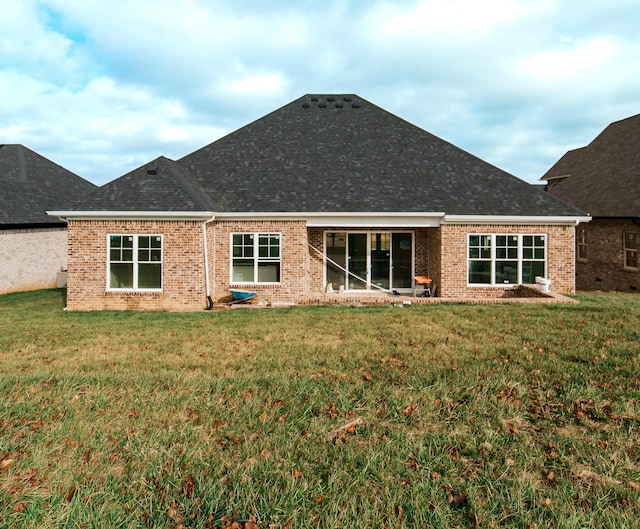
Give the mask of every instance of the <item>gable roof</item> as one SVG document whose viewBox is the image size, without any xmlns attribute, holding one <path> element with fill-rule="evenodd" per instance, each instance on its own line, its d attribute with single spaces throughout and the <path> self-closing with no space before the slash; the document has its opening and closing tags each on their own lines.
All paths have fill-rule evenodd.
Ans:
<svg viewBox="0 0 640 529">
<path fill-rule="evenodd" d="M 609 124 L 588 146 L 568 152 L 542 176 L 541 180 L 547 180 L 550 184 L 555 180 L 559 181 L 548 188 L 550 193 L 588 212 L 594 217 L 640 217 L 640 114 Z"/>
<path fill-rule="evenodd" d="M 72 197 L 76 197 L 96 188 L 93 184 L 33 151 L 19 144 L 0 145 L 0 227 L 4 229 L 26 227 L 63 225 L 59 219 L 50 217 L 46 212 L 52 209 L 61 207 Z"/>
<path fill-rule="evenodd" d="M 176 186 L 186 186 L 181 193 L 153 193 L 159 173 L 155 175 L 139 169 L 103 187 L 95 196 L 99 197 L 78 205 L 79 210 L 124 211 L 130 207 L 152 211 L 177 211 L 182 208 L 199 207 L 196 203 L 185 205 L 184 196 L 202 196 L 201 205 L 216 213 L 260 214 L 363 213 L 390 214 L 394 213 L 421 214 L 436 212 L 449 215 L 525 216 L 584 216 L 582 212 L 515 177 L 353 94 L 315 95 L 306 95 L 175 162 Z M 139 200 L 125 197 L 128 191 Z"/>
</svg>

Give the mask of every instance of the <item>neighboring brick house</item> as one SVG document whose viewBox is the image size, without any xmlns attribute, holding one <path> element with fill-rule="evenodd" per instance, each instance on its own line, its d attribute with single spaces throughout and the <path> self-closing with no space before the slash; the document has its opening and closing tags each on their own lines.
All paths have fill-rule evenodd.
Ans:
<svg viewBox="0 0 640 529">
<path fill-rule="evenodd" d="M 516 284 L 533 284 L 537 275 L 550 278 L 554 292 L 574 293 L 574 228 L 586 214 L 355 95 L 337 95 L 306 95 L 178 161 L 161 157 L 113 181 L 71 207 L 53 212 L 69 221 L 68 308 L 72 310 L 133 309 L 199 310 L 206 307 L 208 295 L 216 302 L 228 297 L 230 287 L 256 290 L 259 300 L 303 303 L 321 299 L 329 286 L 350 296 L 377 290 L 412 293 L 415 275 L 430 275 L 441 297 L 499 297 Z"/>
<path fill-rule="evenodd" d="M 47 210 L 58 208 L 71 197 L 76 198 L 89 191 L 96 189 L 94 185 L 42 156 L 21 145 L 0 145 L 0 293 L 56 287 L 57 272 L 67 265 L 67 236 L 66 223 L 46 214 Z"/>
<path fill-rule="evenodd" d="M 540 180 L 547 180 L 547 189 L 549 193 L 589 213 L 593 220 L 587 224 L 580 224 L 576 230 L 576 284 L 578 289 L 594 289 L 632 291 L 640 291 L 640 261 L 638 257 L 640 242 L 640 114 L 611 124 L 587 146 L 567 152 Z"/>
</svg>

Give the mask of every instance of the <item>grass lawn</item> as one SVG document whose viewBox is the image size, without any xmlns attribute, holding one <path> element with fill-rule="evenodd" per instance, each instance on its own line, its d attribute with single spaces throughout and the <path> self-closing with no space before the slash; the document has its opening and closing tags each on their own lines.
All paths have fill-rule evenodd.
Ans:
<svg viewBox="0 0 640 529">
<path fill-rule="evenodd" d="M 447 305 L 363 308 L 317 307 L 190 313 L 66 313 L 61 293 L 55 290 L 0 296 L 0 527 L 23 528 L 207 528 L 468 527 L 569 528 L 638 527 L 640 510 L 640 295 L 580 293 L 578 305 Z"/>
</svg>

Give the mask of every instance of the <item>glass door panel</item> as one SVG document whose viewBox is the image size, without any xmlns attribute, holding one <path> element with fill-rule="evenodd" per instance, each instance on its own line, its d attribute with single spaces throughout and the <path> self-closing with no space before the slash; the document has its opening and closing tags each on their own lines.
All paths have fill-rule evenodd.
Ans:
<svg viewBox="0 0 640 529">
<path fill-rule="evenodd" d="M 371 233 L 371 284 L 384 289 L 388 290 L 390 285 L 391 257 L 391 233 Z M 379 290 L 374 287 L 372 285 L 372 290 Z"/>
<path fill-rule="evenodd" d="M 325 240 L 326 248 L 326 256 L 328 259 L 326 262 L 326 278 L 327 284 L 331 283 L 336 292 L 342 286 L 346 288 L 346 279 L 347 257 L 346 253 L 347 239 L 347 234 L 344 232 L 327 232 Z"/>
<path fill-rule="evenodd" d="M 350 273 L 348 277 L 348 289 L 367 289 L 368 236 L 366 233 L 348 233 L 348 269 Z"/>
<path fill-rule="evenodd" d="M 412 288 L 412 276 L 413 272 L 412 253 L 412 233 L 392 233 L 392 260 L 393 264 L 392 273 L 392 288 L 397 289 Z"/>
</svg>

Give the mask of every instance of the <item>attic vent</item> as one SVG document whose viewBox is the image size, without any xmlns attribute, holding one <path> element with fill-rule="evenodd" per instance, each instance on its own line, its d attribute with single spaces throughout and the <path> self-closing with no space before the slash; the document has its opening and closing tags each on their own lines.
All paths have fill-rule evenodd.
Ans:
<svg viewBox="0 0 640 529">
<path fill-rule="evenodd" d="M 343 106 L 343 103 L 338 102 L 335 106 L 340 109 L 343 108 L 344 104 Z"/>
<path fill-rule="evenodd" d="M 327 104 L 322 102 L 317 105 L 321 108 L 327 108 Z"/>
<path fill-rule="evenodd" d="M 158 170 L 157 167 L 150 167 L 152 168 L 148 168 L 146 172 L 147 172 L 148 175 L 157 175 Z"/>
<path fill-rule="evenodd" d="M 318 97 L 311 97 L 311 101 L 314 102 L 318 102 L 319 98 L 318 100 Z"/>
<path fill-rule="evenodd" d="M 360 104 L 355 102 L 353 104 L 352 102 L 352 106 L 355 110 L 356 109 L 360 108 Z"/>
<path fill-rule="evenodd" d="M 305 109 L 310 107 L 310 104 L 305 102 L 305 103 L 302 104 L 302 107 L 305 108 Z"/>
<path fill-rule="evenodd" d="M 345 102 L 351 102 L 352 100 L 352 98 L 350 97 L 345 97 L 343 98 Z"/>
<path fill-rule="evenodd" d="M 335 98 L 333 97 L 328 97 L 327 100 L 329 102 L 334 102 L 335 100 Z"/>
</svg>

